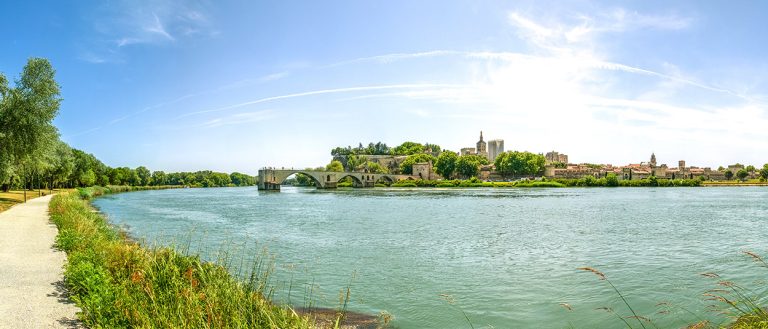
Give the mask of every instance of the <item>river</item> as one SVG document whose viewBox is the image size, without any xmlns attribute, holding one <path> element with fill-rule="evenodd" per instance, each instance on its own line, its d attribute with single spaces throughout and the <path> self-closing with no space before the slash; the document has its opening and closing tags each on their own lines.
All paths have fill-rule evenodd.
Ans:
<svg viewBox="0 0 768 329">
<path fill-rule="evenodd" d="M 597 308 L 609 307 L 622 316 L 632 315 L 606 281 L 576 268 L 588 266 L 604 272 L 639 315 L 650 317 L 659 328 L 677 328 L 704 318 L 720 321 L 701 293 L 716 287 L 716 282 L 701 275 L 707 271 L 765 293 L 767 269 L 760 267 L 741 252 L 749 250 L 768 255 L 768 187 L 644 188 L 459 189 L 321 189 L 284 187 L 281 192 L 260 192 L 253 188 L 181 189 L 125 193 L 98 198 L 93 202 L 113 223 L 125 227 L 131 235 L 148 243 L 185 245 L 207 257 L 223 247 L 235 258 L 257 254 L 241 245 L 265 247 L 275 259 L 275 272 L 271 278 L 277 300 L 301 306 L 312 300 L 315 306 L 338 307 L 340 290 L 351 287 L 349 310 L 375 314 L 385 311 L 394 316 L 393 324 L 399 328 L 470 328 L 526 328 L 626 328 L 616 315 Z"/>
</svg>

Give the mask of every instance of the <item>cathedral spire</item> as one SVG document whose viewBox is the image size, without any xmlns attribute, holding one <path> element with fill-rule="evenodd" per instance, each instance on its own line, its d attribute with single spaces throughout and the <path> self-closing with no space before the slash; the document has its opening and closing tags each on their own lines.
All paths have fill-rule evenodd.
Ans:
<svg viewBox="0 0 768 329">
<path fill-rule="evenodd" d="M 481 130 L 480 132 L 480 140 L 482 143 L 483 139 L 483 134 Z"/>
</svg>

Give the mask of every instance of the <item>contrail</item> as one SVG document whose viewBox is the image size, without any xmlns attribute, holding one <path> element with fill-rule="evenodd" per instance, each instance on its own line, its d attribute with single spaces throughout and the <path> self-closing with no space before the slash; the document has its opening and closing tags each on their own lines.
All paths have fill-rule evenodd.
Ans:
<svg viewBox="0 0 768 329">
<path fill-rule="evenodd" d="M 343 93 L 363 91 L 399 89 L 443 88 L 460 87 L 463 85 L 447 84 L 400 84 L 398 85 L 387 85 L 371 86 L 351 87 L 319 90 L 296 93 L 262 98 L 255 100 L 223 107 L 213 109 L 190 112 L 179 116 L 176 118 L 181 118 L 200 114 L 224 111 L 251 105 L 286 99 L 297 98 L 317 95 Z"/>
</svg>

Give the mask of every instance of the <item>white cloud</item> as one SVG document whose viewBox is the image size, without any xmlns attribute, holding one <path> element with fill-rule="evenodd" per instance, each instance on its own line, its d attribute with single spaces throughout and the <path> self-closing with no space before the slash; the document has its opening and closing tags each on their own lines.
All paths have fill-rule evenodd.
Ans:
<svg viewBox="0 0 768 329">
<path fill-rule="evenodd" d="M 195 37 L 218 35 L 205 13 L 205 6 L 201 3 L 195 1 L 167 0 L 160 1 L 152 0 L 142 0 L 134 1 L 124 0 L 113 2 L 106 2 L 96 8 L 89 19 L 100 38 L 88 41 L 88 50 L 79 58 L 92 63 L 85 54 L 90 53 L 97 57 L 104 58 L 104 62 L 120 62 L 124 61 L 120 53 L 122 48 L 140 44 L 151 45 L 160 45 L 182 41 Z"/>
</svg>

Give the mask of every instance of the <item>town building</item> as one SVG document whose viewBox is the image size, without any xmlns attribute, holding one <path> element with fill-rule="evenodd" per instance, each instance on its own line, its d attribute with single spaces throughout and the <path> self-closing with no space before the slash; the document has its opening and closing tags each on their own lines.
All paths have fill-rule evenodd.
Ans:
<svg viewBox="0 0 768 329">
<path fill-rule="evenodd" d="M 474 148 L 462 148 L 460 152 L 460 155 L 475 155 L 476 153 L 476 149 Z"/>
<path fill-rule="evenodd" d="M 438 180 L 443 178 L 434 171 L 433 165 L 431 161 L 425 162 L 417 163 L 413 164 L 413 176 L 417 176 L 421 179 L 428 180 Z"/>
<path fill-rule="evenodd" d="M 495 140 L 490 140 L 488 143 L 488 159 L 490 162 L 494 162 L 497 156 L 502 153 L 504 152 L 504 140 L 500 139 L 493 139 Z"/>
<path fill-rule="evenodd" d="M 554 163 L 559 163 L 568 164 L 568 156 L 565 154 L 561 154 L 553 150 L 553 151 L 549 152 L 545 154 L 545 159 L 547 164 Z"/>
<path fill-rule="evenodd" d="M 488 158 L 487 144 L 483 139 L 483 134 L 481 130 L 480 134 L 480 138 L 478 142 L 476 144 L 476 154 L 483 157 Z"/>
</svg>

